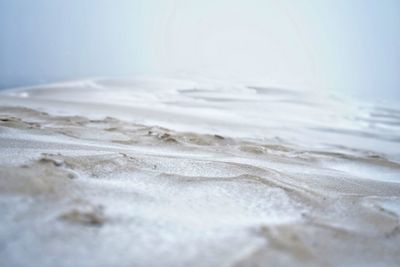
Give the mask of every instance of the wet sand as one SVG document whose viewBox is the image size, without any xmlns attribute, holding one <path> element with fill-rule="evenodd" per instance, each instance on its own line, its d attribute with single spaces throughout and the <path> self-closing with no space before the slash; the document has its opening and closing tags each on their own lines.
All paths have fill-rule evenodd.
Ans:
<svg viewBox="0 0 400 267">
<path fill-rule="evenodd" d="M 138 79 L 132 80 L 98 79 L 1 92 L 0 102 L 0 257 L 5 266 L 398 266 L 400 259 L 400 134 L 400 111 L 391 108 L 365 106 L 337 100 L 314 92 L 302 92 L 285 89 L 225 84 L 208 81 L 197 82 L 189 81 Z"/>
</svg>

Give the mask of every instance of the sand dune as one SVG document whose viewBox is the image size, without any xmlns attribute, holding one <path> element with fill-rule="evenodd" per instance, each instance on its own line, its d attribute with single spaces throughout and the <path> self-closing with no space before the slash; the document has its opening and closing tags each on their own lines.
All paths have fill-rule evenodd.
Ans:
<svg viewBox="0 0 400 267">
<path fill-rule="evenodd" d="M 0 104 L 0 257 L 5 266 L 397 266 L 400 261 L 400 213 L 399 110 L 339 101 L 322 94 L 284 89 L 237 85 L 207 81 L 188 81 L 145 79 L 99 79 L 1 92 Z"/>
</svg>

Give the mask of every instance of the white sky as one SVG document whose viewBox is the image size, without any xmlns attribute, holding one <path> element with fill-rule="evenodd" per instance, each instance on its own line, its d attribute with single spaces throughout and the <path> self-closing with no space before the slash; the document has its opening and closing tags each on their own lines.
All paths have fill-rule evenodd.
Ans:
<svg viewBox="0 0 400 267">
<path fill-rule="evenodd" d="M 253 79 L 262 80 L 267 84 L 340 90 L 369 94 L 378 94 L 400 97 L 400 2 L 395 0 L 220 0 L 119 0 L 114 1 L 100 0 L 0 0 L 0 87 L 35 83 L 88 76 L 177 73 L 185 73 L 218 77 L 224 79 L 249 80 Z"/>
</svg>

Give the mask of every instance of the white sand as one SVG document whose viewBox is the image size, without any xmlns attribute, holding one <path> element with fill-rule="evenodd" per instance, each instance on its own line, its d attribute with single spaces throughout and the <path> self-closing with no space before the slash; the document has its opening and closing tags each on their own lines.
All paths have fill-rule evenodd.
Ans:
<svg viewBox="0 0 400 267">
<path fill-rule="evenodd" d="M 366 105 L 336 99 L 320 93 L 235 85 L 212 81 L 186 81 L 159 79 L 98 79 L 1 92 L 0 99 L 0 251 L 1 266 L 311 266 L 398 266 L 400 259 L 400 111 L 392 108 Z"/>
</svg>

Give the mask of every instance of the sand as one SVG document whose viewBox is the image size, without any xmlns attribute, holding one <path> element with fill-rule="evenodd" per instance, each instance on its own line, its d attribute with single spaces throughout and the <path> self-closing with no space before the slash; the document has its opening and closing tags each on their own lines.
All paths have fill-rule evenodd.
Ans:
<svg viewBox="0 0 400 267">
<path fill-rule="evenodd" d="M 3 266 L 398 266 L 400 262 L 400 111 L 393 108 L 361 104 L 337 98 L 318 92 L 224 83 L 210 80 L 191 81 L 146 78 L 128 79 L 104 78 L 3 91 L 0 98 L 0 258 Z"/>
</svg>

